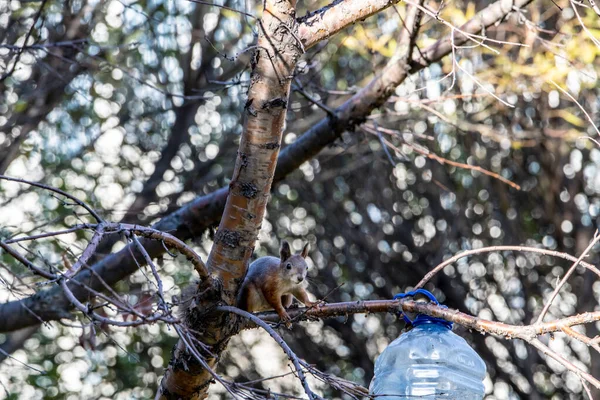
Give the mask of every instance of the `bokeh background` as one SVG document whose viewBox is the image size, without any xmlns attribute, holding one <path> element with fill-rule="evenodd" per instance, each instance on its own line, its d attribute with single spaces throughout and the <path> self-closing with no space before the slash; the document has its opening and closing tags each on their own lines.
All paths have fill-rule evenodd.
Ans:
<svg viewBox="0 0 600 400">
<path fill-rule="evenodd" d="M 389 298 L 414 286 L 427 271 L 457 251 L 495 245 L 528 245 L 579 255 L 594 236 L 600 211 L 600 146 L 585 137 L 599 138 L 584 110 L 598 123 L 599 18 L 592 9 L 565 1 L 537 1 L 486 31 L 488 48 L 472 43 L 406 80 L 382 108 L 275 187 L 255 255 L 276 254 L 280 240 L 288 239 L 298 251 L 306 240 L 311 243 L 310 293 L 329 302 Z M 250 59 L 261 2 L 250 0 L 217 0 L 228 9 L 189 0 L 29 1 L 0 0 L 0 173 L 46 183 L 84 199 L 109 220 L 150 225 L 195 198 L 229 184 L 242 127 Z M 46 324 L 0 365 L 0 399 L 111 399 L 152 398 L 176 340 L 175 332 L 164 324 L 125 329 L 102 327 L 93 335 L 74 322 Z M 283 141 L 285 147 L 327 114 L 322 105 L 333 110 L 372 78 L 395 52 L 407 4 L 400 3 L 308 50 L 296 73 Z M 427 286 L 448 306 L 480 317 L 515 324 L 529 324 L 570 264 L 550 257 L 510 252 L 498 252 L 460 260 L 435 277 Z M 368 386 L 375 358 L 404 326 L 393 315 L 357 315 L 346 318 L 298 324 L 283 336 L 298 355 L 324 371 Z M 482 335 L 456 328 L 487 362 L 486 399 L 583 399 L 580 379 L 523 342 Z M 18 234 L 61 229 L 87 218 L 46 191 L 0 181 L 0 235 L 5 238 Z M 247 331 L 232 341 L 218 371 L 241 382 L 290 372 L 284 354 L 260 331 Z M 579 269 L 549 310 L 555 318 L 598 309 L 600 290 L 595 274 Z M 5 255 L 0 255 L 0 301 L 15 300 L 42 289 L 28 271 Z M 91 236 L 84 232 L 26 244 L 31 254 L 55 264 L 79 254 Z M 600 354 L 558 333 L 549 340 L 549 346 L 600 378 Z M 174 296 L 195 276 L 186 260 L 166 256 L 158 261 L 167 296 Z M 458 0 L 444 3 L 439 17 L 458 27 L 489 2 Z M 141 270 L 115 287 L 136 305 L 154 289 Z M 425 18 L 417 43 L 422 49 L 451 30 L 434 18 Z M 301 396 L 301 387 L 289 376 L 260 383 L 265 388 Z M 428 152 L 441 158 L 486 169 L 520 185 L 520 189 L 473 169 L 449 166 L 427 156 Z M 192 244 L 205 258 L 212 243 L 211 231 L 198 233 Z M 298 3 L 298 16 L 327 4 L 312 0 Z M 124 246 L 118 242 L 103 245 L 95 259 Z M 339 392 L 315 382 L 326 398 L 341 398 Z M 600 327 L 591 323 L 582 332 L 593 338 Z M 210 398 L 229 398 L 217 384 Z M 438 10 L 440 4 L 434 0 L 426 5 Z M 587 261 L 598 262 L 596 250 Z"/>
</svg>

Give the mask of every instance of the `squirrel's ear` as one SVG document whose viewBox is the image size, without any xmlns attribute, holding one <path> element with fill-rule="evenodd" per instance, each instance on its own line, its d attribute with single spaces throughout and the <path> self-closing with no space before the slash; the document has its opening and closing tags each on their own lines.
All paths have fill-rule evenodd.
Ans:
<svg viewBox="0 0 600 400">
<path fill-rule="evenodd" d="M 308 256 L 309 248 L 309 243 L 306 243 L 302 250 L 301 255 L 304 259 L 305 258 Z"/>
<path fill-rule="evenodd" d="M 282 241 L 280 249 L 280 257 L 283 262 L 291 257 L 291 250 L 288 242 L 284 240 L 285 241 Z"/>
</svg>

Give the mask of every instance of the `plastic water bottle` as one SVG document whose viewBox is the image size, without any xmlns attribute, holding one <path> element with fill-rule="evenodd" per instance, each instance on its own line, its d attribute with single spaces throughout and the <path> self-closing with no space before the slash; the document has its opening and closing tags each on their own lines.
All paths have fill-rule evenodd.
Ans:
<svg viewBox="0 0 600 400">
<path fill-rule="evenodd" d="M 451 331 L 452 324 L 444 320 L 419 314 L 412 323 L 413 329 L 403 334 L 389 345 L 376 360 L 374 375 L 370 387 L 370 394 L 381 396 L 381 400 L 445 399 L 450 400 L 482 400 L 485 393 L 483 382 L 487 370 L 484 361 L 467 343 L 464 339 Z"/>
</svg>

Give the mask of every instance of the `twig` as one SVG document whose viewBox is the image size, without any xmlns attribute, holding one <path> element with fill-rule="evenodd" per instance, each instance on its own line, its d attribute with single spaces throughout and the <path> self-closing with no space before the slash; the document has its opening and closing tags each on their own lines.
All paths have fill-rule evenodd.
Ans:
<svg viewBox="0 0 600 400">
<path fill-rule="evenodd" d="M 599 136 L 600 136 L 600 131 L 589 114 L 588 113 L 583 107 L 571 94 L 561 87 L 555 82 L 553 80 L 549 80 L 550 84 L 551 83 L 557 88 L 564 94 L 570 98 L 581 110 L 585 115 Z"/>
<path fill-rule="evenodd" d="M 14 357 L 10 354 L 1 348 L 0 349 L 0 354 L 4 356 L 6 358 L 8 358 L 38 373 L 42 375 L 46 375 L 47 373 L 46 371 L 38 369 L 25 363 L 18 359 Z"/>
<path fill-rule="evenodd" d="M 545 315 L 549 309 L 552 303 L 558 294 L 561 289 L 575 270 L 580 263 L 582 259 L 586 257 L 594 245 L 600 241 L 600 235 L 598 231 L 596 231 L 593 239 L 577 260 L 573 264 L 559 283 L 549 298 L 536 321 L 538 323 L 542 322 Z"/>
<path fill-rule="evenodd" d="M 595 350 L 600 353 L 600 346 L 592 339 L 583 334 L 576 331 L 573 328 L 569 327 L 563 327 L 561 330 L 567 335 L 591 347 Z"/>
<path fill-rule="evenodd" d="M 592 8 L 597 15 L 599 18 L 600 16 L 600 9 L 596 3 L 596 1 L 594 0 L 589 0 L 589 2 Z"/>
<path fill-rule="evenodd" d="M 178 335 L 182 341 L 186 348 L 202 366 L 204 368 L 220 383 L 221 383 L 224 387 L 235 399 L 239 398 L 237 394 L 231 389 L 231 383 L 227 382 L 220 377 L 208 363 L 203 356 L 199 353 L 195 347 L 190 341 L 191 336 L 186 335 L 179 326 L 175 325 L 174 328 Z M 157 392 L 157 396 L 161 392 Z"/>
<path fill-rule="evenodd" d="M 539 350 L 544 354 L 552 358 L 559 363 L 569 370 L 573 372 L 580 377 L 590 383 L 597 388 L 600 389 L 600 381 L 595 378 L 590 374 L 586 372 L 579 368 L 569 361 L 551 349 L 536 338 L 528 342 Z"/>
<path fill-rule="evenodd" d="M 129 224 L 113 224 L 111 227 L 112 230 L 117 231 L 121 230 L 128 231 L 153 240 L 161 240 L 165 246 L 166 245 L 176 249 L 182 254 L 186 256 L 188 260 L 192 263 L 200 278 L 205 279 L 209 277 L 208 269 L 206 267 L 200 256 L 192 249 L 181 240 L 171 234 L 152 228 Z"/>
<path fill-rule="evenodd" d="M 507 251 L 526 252 L 536 253 L 565 259 L 571 261 L 577 261 L 577 258 L 566 253 L 560 252 L 539 248 L 523 246 L 492 246 L 469 250 L 457 254 L 441 263 L 423 277 L 415 287 L 415 289 L 421 288 L 435 275 L 447 266 L 462 258 L 474 255 L 493 252 Z M 600 272 L 594 265 L 581 261 L 580 262 L 581 265 L 600 276 Z"/>
<path fill-rule="evenodd" d="M 82 266 L 87 264 L 87 262 L 94 254 L 99 244 L 103 237 L 104 233 L 105 223 L 100 223 L 97 227 L 95 232 L 92 238 L 81 255 L 76 262 L 68 272 L 66 276 L 74 276 L 80 270 Z"/>
<path fill-rule="evenodd" d="M 233 313 L 245 318 L 251 321 L 265 330 L 279 345 L 282 348 L 294 365 L 299 378 L 309 399 L 320 399 L 322 398 L 311 391 L 298 359 L 296 355 L 278 333 L 265 322 L 255 315 L 235 307 L 229 306 L 220 306 L 215 308 L 216 311 L 223 311 Z"/>
<path fill-rule="evenodd" d="M 590 31 L 584 23 L 583 20 L 580 15 L 576 6 L 578 4 L 572 0 L 570 0 L 570 3 L 573 10 L 582 28 L 586 33 L 594 44 L 598 47 L 600 48 L 600 41 L 594 37 L 593 33 Z M 596 11 L 597 7 L 593 10 Z M 583 6 L 585 5 L 581 4 L 579 4 Z"/>
<path fill-rule="evenodd" d="M 302 86 L 299 80 L 297 78 L 295 79 L 296 83 L 295 88 L 293 89 L 299 93 L 309 101 L 327 113 L 330 117 L 335 117 L 335 111 L 320 101 L 317 100 L 312 96 L 305 91 Z"/>
<path fill-rule="evenodd" d="M 484 35 L 473 34 L 465 31 L 460 28 L 456 27 L 450 23 L 446 21 L 440 17 L 438 12 L 431 10 L 425 6 L 420 5 L 409 0 L 404 0 L 408 4 L 417 7 L 422 11 L 428 15 L 434 18 L 438 21 L 447 26 L 453 31 L 457 31 L 466 38 L 480 45 L 497 54 L 499 54 L 499 51 L 485 44 L 486 41 L 499 44 L 505 44 L 524 47 L 530 47 L 526 44 L 515 42 L 503 41 L 490 38 Z"/>
<path fill-rule="evenodd" d="M 6 240 L 4 243 L 9 244 L 16 243 L 24 241 L 30 241 L 49 237 L 53 237 L 70 233 L 85 229 L 93 229 L 97 228 L 98 224 L 79 224 L 70 228 L 62 230 L 49 232 L 33 235 Z"/>
<path fill-rule="evenodd" d="M 10 177 L 2 175 L 0 175 L 0 180 L 4 180 L 22 183 L 37 187 L 53 192 L 57 193 L 65 197 L 70 199 L 80 206 L 87 210 L 96 220 L 99 224 L 105 221 L 90 207 L 84 202 L 72 195 L 57 188 L 23 179 Z"/>
<path fill-rule="evenodd" d="M 59 279 L 59 284 L 66 296 L 73 305 L 76 308 L 93 321 L 97 321 L 103 323 L 116 326 L 125 327 L 138 326 L 144 324 L 152 323 L 161 320 L 161 321 L 173 324 L 178 322 L 178 319 L 166 318 L 164 314 L 158 313 L 132 321 L 118 321 L 95 313 L 90 305 L 85 305 L 79 301 L 68 286 L 66 279 Z"/>
<path fill-rule="evenodd" d="M 234 9 L 230 7 L 209 2 L 198 0 L 188 0 L 188 1 L 199 4 L 217 7 L 223 9 L 237 13 L 241 14 L 245 16 L 250 17 L 254 19 L 258 18 L 254 15 L 244 11 Z"/>
<path fill-rule="evenodd" d="M 475 166 L 454 161 L 444 158 L 407 142 L 404 142 L 405 145 L 411 148 L 418 153 L 441 164 L 445 164 L 457 167 L 458 168 L 476 171 L 500 181 L 518 190 L 522 189 L 519 185 L 500 175 L 483 168 L 479 166 Z M 386 145 L 398 152 L 402 152 L 397 146 L 385 139 L 381 138 Z M 369 127 L 367 129 L 373 134 L 379 136 L 379 130 L 374 130 Z"/>
<path fill-rule="evenodd" d="M 142 254 L 145 260 L 147 265 L 150 266 L 153 275 L 155 279 L 158 290 L 159 302 L 159 307 L 162 308 L 165 313 L 167 313 L 170 311 L 164 297 L 163 285 L 162 280 L 159 275 L 155 264 L 150 256 L 135 234 L 132 234 L 131 237 L 134 243 L 138 249 Z"/>
<path fill-rule="evenodd" d="M 3 249 L 14 258 L 31 270 L 36 274 L 47 279 L 52 280 L 57 278 L 57 276 L 37 266 L 28 260 L 4 242 L 0 241 L 0 247 Z"/>
<path fill-rule="evenodd" d="M 38 21 L 39 20 L 48 0 L 43 0 L 33 20 L 33 22 L 24 39 L 23 46 L 26 46 L 28 41 L 32 34 Z M 7 72 L 0 77 L 0 83 L 4 81 L 8 77 L 13 74 L 25 48 L 21 48 L 18 52 L 16 57 L 11 67 L 11 70 Z"/>
</svg>

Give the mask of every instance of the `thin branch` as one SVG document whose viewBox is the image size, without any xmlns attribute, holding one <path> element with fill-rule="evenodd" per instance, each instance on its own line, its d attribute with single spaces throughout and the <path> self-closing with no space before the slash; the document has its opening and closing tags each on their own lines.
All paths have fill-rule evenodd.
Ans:
<svg viewBox="0 0 600 400">
<path fill-rule="evenodd" d="M 590 31 L 584 23 L 582 18 L 581 17 L 577 8 L 577 4 L 574 0 L 570 0 L 570 3 L 573 10 L 582 28 L 589 37 L 594 44 L 599 48 L 600 48 L 600 40 L 596 39 L 592 32 Z M 593 10 L 596 11 L 597 7 Z"/>
<path fill-rule="evenodd" d="M 560 252 L 539 248 L 523 246 L 493 246 L 470 250 L 457 254 L 441 263 L 434 268 L 423 277 L 415 287 L 415 289 L 421 288 L 434 276 L 446 267 L 462 258 L 485 253 L 506 251 L 527 252 L 542 254 L 554 257 L 562 258 L 571 261 L 577 261 L 577 258 L 566 253 Z M 583 266 L 596 274 L 600 277 L 600 271 L 593 265 L 580 260 L 579 263 Z"/>
<path fill-rule="evenodd" d="M 423 12 L 445 25 L 449 27 L 453 31 L 458 32 L 466 38 L 476 43 L 477 45 L 482 46 L 495 53 L 500 55 L 499 51 L 485 44 L 486 41 L 494 43 L 525 47 L 530 47 L 529 45 L 517 42 L 502 41 L 490 38 L 484 35 L 481 35 L 469 32 L 461 28 L 456 27 L 450 23 L 441 18 L 438 11 L 432 10 L 427 7 L 409 0 L 403 0 L 408 4 L 419 8 Z M 455 36 L 453 32 L 451 32 L 451 37 Z"/>
<path fill-rule="evenodd" d="M 164 298 L 164 293 L 162 280 L 159 275 L 156 266 L 152 260 L 148 253 L 135 234 L 130 236 L 138 249 L 142 254 L 145 260 L 147 265 L 150 266 L 153 275 L 155 279 L 158 290 L 159 302 L 159 307 L 162 308 L 165 313 L 169 313 L 169 307 L 168 307 Z"/>
<path fill-rule="evenodd" d="M 26 35 L 24 39 L 23 46 L 26 46 L 35 28 L 35 26 L 40 18 L 48 0 L 43 0 L 34 18 L 31 26 Z M 24 49 L 22 47 L 18 52 L 16 57 L 12 64 L 10 71 L 8 71 L 0 77 L 0 83 L 13 74 L 19 62 L 22 55 Z"/>
<path fill-rule="evenodd" d="M 254 19 L 258 18 L 254 15 L 247 12 L 231 8 L 231 7 L 226 6 L 213 3 L 199 0 L 188 0 L 188 1 L 199 4 L 205 5 L 212 6 L 230 11 L 241 14 L 245 16 L 250 17 Z"/>
<path fill-rule="evenodd" d="M 598 389 L 600 389 L 600 381 L 598 380 L 590 374 L 579 368 L 569 361 L 551 349 L 536 338 L 528 342 L 539 350 L 544 354 L 552 358 L 563 366 L 594 386 Z"/>
<path fill-rule="evenodd" d="M 67 229 L 62 230 L 43 233 L 35 235 L 25 236 L 7 240 L 4 242 L 7 244 L 11 244 L 20 242 L 25 241 L 31 241 L 43 238 L 53 237 L 63 235 L 85 229 L 96 229 L 98 226 L 98 224 L 79 224 Z"/>
<path fill-rule="evenodd" d="M 104 234 L 105 224 L 101 222 L 97 227 L 93 236 L 80 257 L 78 258 L 76 262 L 68 272 L 67 275 L 68 277 L 75 275 L 80 270 L 82 266 L 87 265 L 88 260 L 94 255 L 99 244 L 102 239 Z"/>
<path fill-rule="evenodd" d="M 102 323 L 122 327 L 129 327 L 142 325 L 160 321 L 173 324 L 178 322 L 178 319 L 168 317 L 161 313 L 154 313 L 150 316 L 131 321 L 120 321 L 99 315 L 100 314 L 94 312 L 90 304 L 85 305 L 79 301 L 68 286 L 67 283 L 67 279 L 59 279 L 59 284 L 66 296 L 76 309 L 82 312 L 85 316 L 89 317 L 92 321 L 96 321 Z"/>
<path fill-rule="evenodd" d="M 596 351 L 600 353 L 600 347 L 596 342 L 595 344 L 594 340 L 581 333 L 574 330 L 573 328 L 569 327 L 563 327 L 561 330 L 567 335 L 591 347 Z"/>
<path fill-rule="evenodd" d="M 597 15 L 599 18 L 600 16 L 600 9 L 596 3 L 596 1 L 594 0 L 589 0 L 589 2 L 592 8 Z"/>
<path fill-rule="evenodd" d="M 538 323 L 542 322 L 545 315 L 548 311 L 554 300 L 571 275 L 573 274 L 577 267 L 583 259 L 587 256 L 594 245 L 600 241 L 600 235 L 598 231 L 596 231 L 593 239 L 577 260 L 573 264 L 562 279 L 558 284 L 552 293 L 549 299 L 542 310 L 536 321 Z"/>
<path fill-rule="evenodd" d="M 84 202 L 72 195 L 59 189 L 43 184 L 30 181 L 24 179 L 16 178 L 0 175 L 0 180 L 4 180 L 22 183 L 47 190 L 53 192 L 57 193 L 71 200 L 81 207 L 85 209 L 95 218 L 99 224 L 105 221 L 90 207 Z"/>
<path fill-rule="evenodd" d="M 548 81 L 551 83 L 557 88 L 564 94 L 570 98 L 580 109 L 584 114 L 595 130 L 600 137 L 600 131 L 589 114 L 588 113 L 583 107 L 571 94 L 561 87 L 555 82 L 552 80 Z"/>
<path fill-rule="evenodd" d="M 47 279 L 52 280 L 57 278 L 57 276 L 37 266 L 33 263 L 28 260 L 19 253 L 4 242 L 0 241 L 0 247 L 10 255 L 33 272 L 38 275 L 42 277 Z"/>
<path fill-rule="evenodd" d="M 166 245 L 177 250 L 182 254 L 186 256 L 188 260 L 192 263 L 200 278 L 205 279 L 209 277 L 209 272 L 201 258 L 198 254 L 181 240 L 171 234 L 152 228 L 128 224 L 117 224 L 113 229 L 129 231 L 149 239 L 162 241 L 164 245 Z"/>
<path fill-rule="evenodd" d="M 231 384 L 222 379 L 214 370 L 208 363 L 205 358 L 201 355 L 191 341 L 194 338 L 183 333 L 180 326 L 175 325 L 174 328 L 175 329 L 186 348 L 196 359 L 213 377 L 217 381 L 223 385 L 228 392 L 236 399 L 240 397 L 230 388 Z M 161 393 L 157 392 L 157 397 Z"/>
<path fill-rule="evenodd" d="M 320 101 L 316 99 L 311 95 L 307 93 L 305 89 L 302 86 L 300 81 L 296 78 L 295 80 L 296 84 L 293 89 L 298 92 L 310 102 L 317 106 L 319 108 L 326 112 L 330 117 L 335 117 L 335 111 Z"/>
<path fill-rule="evenodd" d="M 245 318 L 264 329 L 277 343 L 284 351 L 288 357 L 293 363 L 299 378 L 309 399 L 320 399 L 322 398 L 311 391 L 298 358 L 287 344 L 276 331 L 265 322 L 255 315 L 235 307 L 229 306 L 220 306 L 215 309 L 217 311 L 223 311 L 235 314 Z"/>
<path fill-rule="evenodd" d="M 436 161 L 442 164 L 450 165 L 458 168 L 476 171 L 500 181 L 518 190 L 522 187 L 519 185 L 507 179 L 496 173 L 490 171 L 481 167 L 458 162 L 446 159 L 428 151 L 429 150 L 424 150 L 412 144 L 405 142 L 404 144 L 412 149 L 416 152 L 428 158 Z M 398 152 L 402 151 L 392 143 L 382 137 L 380 132 L 376 127 L 375 130 L 371 128 L 366 130 L 378 136 L 383 142 L 383 144 L 388 146 Z"/>
</svg>

